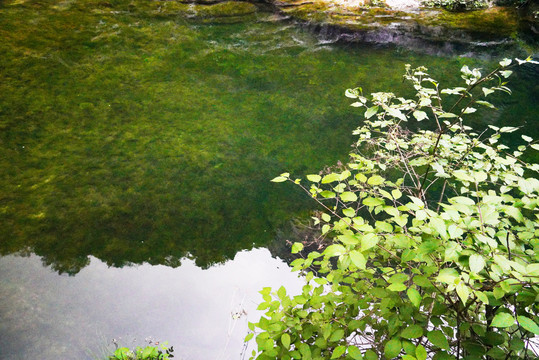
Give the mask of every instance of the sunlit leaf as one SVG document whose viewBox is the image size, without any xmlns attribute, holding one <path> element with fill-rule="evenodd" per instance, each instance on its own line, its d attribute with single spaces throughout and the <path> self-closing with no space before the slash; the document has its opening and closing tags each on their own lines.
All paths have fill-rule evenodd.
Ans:
<svg viewBox="0 0 539 360">
<path fill-rule="evenodd" d="M 319 175 L 311 174 L 306 176 L 309 181 L 314 182 L 320 182 L 321 178 L 321 176 Z"/>
<path fill-rule="evenodd" d="M 304 246 L 302 243 L 296 242 L 292 245 L 291 253 L 292 252 L 294 254 L 301 252 L 303 250 Z"/>
<path fill-rule="evenodd" d="M 494 327 L 503 328 L 511 326 L 515 324 L 515 318 L 511 314 L 503 312 L 499 312 L 501 313 L 496 314 L 493 319 L 491 325 Z"/>
<path fill-rule="evenodd" d="M 362 253 L 356 250 L 352 250 L 351 252 L 350 250 L 350 259 L 354 265 L 360 269 L 365 269 L 366 267 L 366 260 Z"/>
<path fill-rule="evenodd" d="M 374 106 L 367 109 L 364 115 L 366 119 L 368 119 L 370 118 L 378 112 L 379 106 Z"/>
<path fill-rule="evenodd" d="M 481 255 L 474 254 L 470 256 L 469 261 L 469 266 L 471 271 L 475 273 L 478 273 L 484 268 L 486 264 L 484 259 Z"/>
<path fill-rule="evenodd" d="M 539 335 L 539 327 L 536 322 L 529 318 L 524 316 L 517 316 L 517 320 L 518 320 L 520 326 L 526 330 L 531 332 L 537 335 Z"/>
</svg>

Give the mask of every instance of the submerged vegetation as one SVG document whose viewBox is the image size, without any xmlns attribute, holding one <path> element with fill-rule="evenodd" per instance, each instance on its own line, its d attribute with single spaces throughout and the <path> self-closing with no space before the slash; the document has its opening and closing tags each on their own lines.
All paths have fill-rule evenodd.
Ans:
<svg viewBox="0 0 539 360">
<path fill-rule="evenodd" d="M 146 263 L 176 266 L 187 256 L 204 268 L 233 258 L 238 251 L 268 244 L 276 228 L 308 207 L 298 192 L 269 185 L 265 179 L 284 169 L 306 173 L 334 161 L 347 152 L 352 137 L 347 130 L 355 119 L 339 95 L 343 84 L 351 86 L 361 80 L 369 88 L 398 86 L 396 64 L 419 61 L 437 69 L 461 64 L 463 59 L 427 56 L 401 49 L 332 44 L 265 11 L 247 12 L 241 17 L 207 17 L 201 7 L 182 4 L 169 1 L 25 1 L 0 2 L 0 167 L 0 222 L 3 228 L 0 238 L 0 255 L 35 253 L 60 273 L 75 274 L 88 264 L 92 255 L 112 266 Z M 521 91 L 524 95 L 503 109 L 507 121 L 531 122 L 536 116 L 531 92 Z M 453 79 L 439 70 L 436 76 Z M 533 74 L 522 73 L 517 76 L 534 78 Z M 316 151 L 322 145 L 327 151 Z"/>
<path fill-rule="evenodd" d="M 495 93 L 511 93 L 506 82 L 517 65 L 538 63 L 530 59 L 513 61 L 506 59 L 486 75 L 465 65 L 461 70 L 463 86 L 445 88 L 428 74 L 427 69 L 406 67 L 405 80 L 413 85 L 416 96 L 408 99 L 388 92 L 377 92 L 366 98 L 360 88 L 347 90 L 346 96 L 353 99 L 352 105 L 364 114 L 364 123 L 353 132 L 358 137 L 348 163 L 307 177 L 308 184 L 285 173 L 271 180 L 275 182 L 289 181 L 301 188 L 319 203 L 323 211 L 312 220 L 321 226 L 320 237 L 328 238 L 329 244 L 319 251 L 305 252 L 303 242 L 292 244 L 292 252 L 303 255 L 292 262 L 293 269 L 302 273 L 306 282 L 301 294 L 293 296 L 282 287 L 275 291 L 265 287 L 261 292 L 264 301 L 257 307 L 265 313 L 256 324 L 251 323 L 246 342 L 255 336 L 259 352 L 253 351 L 252 359 L 403 359 L 407 360 L 478 359 L 535 359 L 539 354 L 539 240 L 539 188 L 537 154 L 539 143 L 526 134 L 509 147 L 504 141 L 504 135 L 519 132 L 518 127 L 489 125 L 483 129 L 473 129 L 467 120 L 470 115 L 495 106 L 489 101 Z M 408 122 L 420 122 L 416 131 Z"/>
</svg>

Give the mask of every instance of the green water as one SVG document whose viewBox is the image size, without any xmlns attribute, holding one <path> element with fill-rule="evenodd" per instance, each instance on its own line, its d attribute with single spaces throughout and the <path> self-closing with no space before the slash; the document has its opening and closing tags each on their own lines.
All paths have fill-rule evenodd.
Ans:
<svg viewBox="0 0 539 360">
<path fill-rule="evenodd" d="M 350 87 L 362 86 L 365 92 L 390 91 L 411 93 L 401 81 L 405 63 L 429 66 L 434 77 L 451 84 L 458 82 L 458 70 L 463 64 L 486 67 L 493 65 L 480 52 L 467 57 L 430 56 L 416 50 L 330 42 L 293 22 L 249 4 L 206 7 L 154 1 L 0 1 L 0 222 L 0 324 L 0 357 L 56 359 L 70 357 L 69 343 L 79 350 L 98 342 L 86 326 L 93 321 L 107 339 L 121 332 L 170 329 L 161 335 L 176 345 L 208 350 L 206 354 L 194 349 L 189 359 L 206 359 L 223 350 L 223 335 L 217 332 L 204 343 L 195 342 L 216 323 L 217 314 L 226 314 L 220 323 L 226 328 L 230 308 L 214 308 L 210 319 L 179 320 L 180 324 L 166 322 L 173 312 L 205 314 L 198 298 L 209 292 L 208 308 L 217 306 L 212 297 L 221 297 L 249 275 L 249 267 L 271 263 L 258 254 L 237 270 L 228 270 L 238 263 L 232 260 L 239 251 L 268 245 L 291 219 L 304 215 L 314 205 L 294 187 L 268 181 L 285 170 L 300 176 L 346 159 L 354 129 L 361 119 L 343 92 Z M 495 100 L 501 110 L 475 120 L 476 125 L 497 124 L 522 125 L 524 133 L 538 137 L 538 71 L 524 67 L 510 80 L 513 96 Z M 159 321 L 131 293 L 131 284 L 154 283 L 162 268 L 144 266 L 128 275 L 115 268 L 128 264 L 181 265 L 178 273 L 170 273 L 146 294 L 153 308 L 167 309 Z M 262 267 L 255 277 L 271 276 L 273 270 Z M 174 285 L 173 296 L 161 292 L 167 283 Z M 27 261 L 14 259 L 10 254 L 34 255 Z M 36 266 L 34 259 L 40 259 L 54 271 Z M 78 274 L 70 281 L 53 273 Z M 255 294 L 266 282 L 249 284 Z M 170 302 L 163 303 L 150 296 L 155 292 Z M 132 301 L 124 306 L 112 302 L 119 298 Z M 240 349 L 244 332 L 235 337 Z M 225 9 L 227 17 L 214 16 Z M 100 298 L 90 301 L 91 294 L 99 294 Z M 277 283 L 283 278 L 275 273 Z"/>
<path fill-rule="evenodd" d="M 274 235 L 275 229 L 307 207 L 306 198 L 290 187 L 269 183 L 268 179 L 285 170 L 301 175 L 345 159 L 358 118 L 343 95 L 344 89 L 361 85 L 366 92 L 400 89 L 404 63 L 428 65 L 436 76 L 457 80 L 456 73 L 463 64 L 477 64 L 479 60 L 428 56 L 402 49 L 326 44 L 314 34 L 262 10 L 241 17 L 209 18 L 182 7 L 164 15 L 156 10 L 157 2 L 30 1 L 4 2 L 0 4 L 0 192 L 0 254 L 35 252 L 60 272 L 75 273 L 87 264 L 90 254 L 114 266 L 139 263 L 178 265 L 181 258 L 190 256 L 202 268 L 232 258 L 237 251 L 266 244 Z M 538 112 L 532 98 L 538 93 L 536 82 L 505 103 L 520 123 L 533 122 Z"/>
</svg>

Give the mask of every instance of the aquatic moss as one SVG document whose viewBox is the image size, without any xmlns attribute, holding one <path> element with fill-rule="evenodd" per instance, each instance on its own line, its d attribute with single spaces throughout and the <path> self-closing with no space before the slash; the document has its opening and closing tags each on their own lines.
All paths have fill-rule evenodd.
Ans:
<svg viewBox="0 0 539 360">
<path fill-rule="evenodd" d="M 53 7 L 60 2 L 29 1 L 0 10 L 0 177 L 0 254 L 34 252 L 60 272 L 76 273 L 92 255 L 115 267 L 131 263 L 178 264 L 178 260 L 189 255 L 201 268 L 233 258 L 237 251 L 267 244 L 272 239 L 275 229 L 307 206 L 293 190 L 272 184 L 269 180 L 284 169 L 303 174 L 346 157 L 353 130 L 360 118 L 343 95 L 343 89 L 360 85 L 367 92 L 398 88 L 404 63 L 431 65 L 433 75 L 451 83 L 444 70 L 449 66 L 457 68 L 472 60 L 429 57 L 400 49 L 328 44 L 306 31 L 270 17 L 226 25 L 207 17 L 204 22 L 184 16 L 160 16 L 155 14 L 154 2 L 118 2 L 78 1 L 60 9 Z M 533 99 L 533 95 L 506 111 L 522 122 L 534 120 Z"/>
</svg>

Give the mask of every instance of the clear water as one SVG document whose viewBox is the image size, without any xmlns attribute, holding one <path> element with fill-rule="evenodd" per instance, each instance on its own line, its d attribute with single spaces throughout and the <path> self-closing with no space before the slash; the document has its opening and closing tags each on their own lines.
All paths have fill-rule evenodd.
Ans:
<svg viewBox="0 0 539 360">
<path fill-rule="evenodd" d="M 266 246 L 285 223 L 307 211 L 313 205 L 293 187 L 268 182 L 284 170 L 300 176 L 345 159 L 359 117 L 343 94 L 348 87 L 362 86 L 365 92 L 406 91 L 401 79 L 405 63 L 428 66 L 436 78 L 455 85 L 461 65 L 490 66 L 480 53 L 470 57 L 436 57 L 397 48 L 331 43 L 291 22 L 261 10 L 243 17 L 209 18 L 182 12 L 165 16 L 137 2 L 62 1 L 4 1 L 0 5 L 0 244 L 0 359 L 88 358 L 115 338 L 156 336 L 174 345 L 181 359 L 239 358 L 245 328 L 228 337 L 231 307 L 242 306 L 233 298 L 234 286 L 247 292 L 254 312 L 257 290 L 266 284 L 297 281 L 282 262 L 271 258 L 267 250 L 249 250 Z M 522 69 L 512 78 L 513 97 L 498 100 L 500 111 L 475 121 L 479 123 L 521 124 L 527 134 L 536 135 L 538 75 L 534 69 Z M 241 271 L 228 272 L 227 268 L 238 266 L 238 251 L 245 262 Z M 25 253 L 29 258 L 12 257 Z"/>
</svg>

